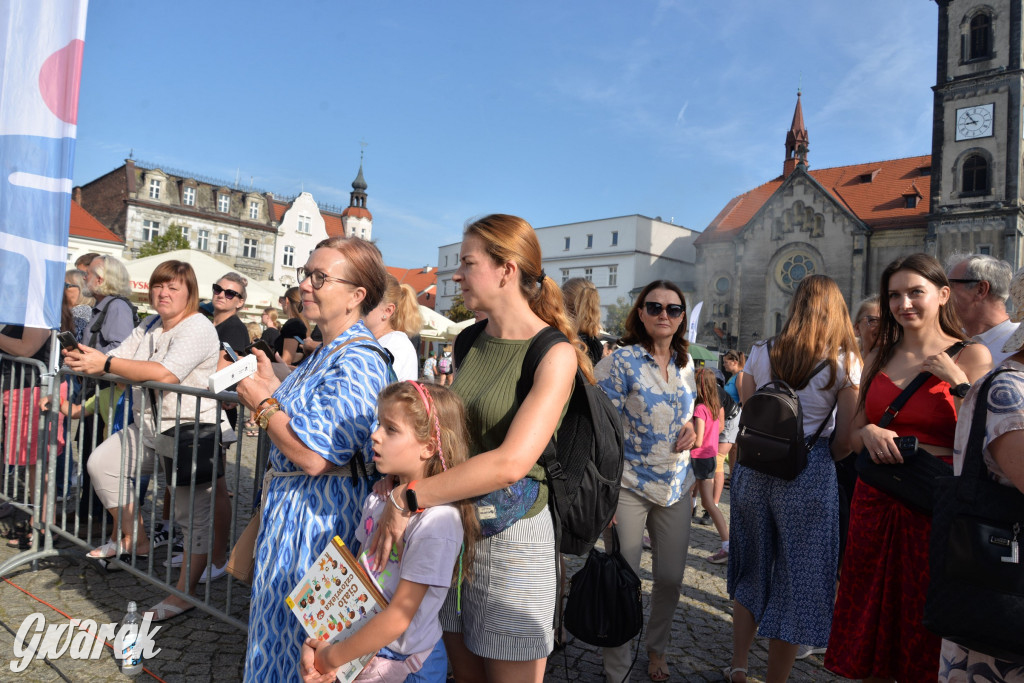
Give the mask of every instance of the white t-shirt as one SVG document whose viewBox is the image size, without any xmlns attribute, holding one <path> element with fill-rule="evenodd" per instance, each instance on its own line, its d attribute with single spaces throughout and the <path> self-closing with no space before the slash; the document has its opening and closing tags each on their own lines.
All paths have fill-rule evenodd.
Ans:
<svg viewBox="0 0 1024 683">
<path fill-rule="evenodd" d="M 834 429 L 835 419 L 833 409 L 838 391 L 846 387 L 860 384 L 862 364 L 858 359 L 847 373 L 844 357 L 839 355 L 837 367 L 837 380 L 830 389 L 825 389 L 830 377 L 830 370 L 827 366 L 814 376 L 805 388 L 797 391 L 804 418 L 804 437 L 814 436 L 823 420 L 829 420 L 821 433 L 821 437 L 828 437 Z M 761 342 L 754 345 L 742 372 L 752 375 L 756 389 L 771 381 L 771 374 L 767 342 Z"/>
<path fill-rule="evenodd" d="M 1007 341 L 1017 329 L 1020 323 L 1015 323 L 1008 319 L 980 334 L 973 337 L 973 340 L 978 342 L 987 347 L 991 354 L 993 361 L 992 365 L 995 369 L 1007 358 L 1017 351 L 1003 352 L 1003 347 Z"/>
<path fill-rule="evenodd" d="M 418 361 L 415 348 L 407 335 L 400 331 L 393 331 L 384 335 L 378 340 L 380 344 L 391 352 L 394 357 L 393 367 L 397 377 L 398 381 L 419 380 L 418 369 Z"/>
<path fill-rule="evenodd" d="M 457 509 L 449 505 L 429 507 L 421 513 L 413 516 L 404 534 L 405 545 L 401 560 L 396 562 L 393 555 L 380 573 L 373 572 L 386 598 L 391 599 L 401 579 L 428 586 L 425 596 L 406 631 L 388 646 L 392 651 L 407 655 L 430 649 L 441 639 L 442 631 L 438 616 L 452 582 L 454 568 L 462 546 L 464 536 L 461 518 Z M 362 547 L 372 535 L 374 526 L 385 508 L 386 500 L 372 492 L 363 503 L 361 522 L 356 531 L 356 538 Z M 369 569 L 362 549 L 358 557 L 365 569 Z"/>
</svg>

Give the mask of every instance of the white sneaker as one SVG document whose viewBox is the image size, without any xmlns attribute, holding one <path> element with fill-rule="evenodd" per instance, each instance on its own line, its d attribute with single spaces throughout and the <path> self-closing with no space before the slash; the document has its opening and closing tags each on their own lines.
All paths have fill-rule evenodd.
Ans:
<svg viewBox="0 0 1024 683">
<path fill-rule="evenodd" d="M 225 561 L 224 565 L 220 567 L 215 566 L 211 561 L 209 564 L 203 574 L 199 579 L 199 583 L 205 583 L 222 577 L 226 575 L 226 568 L 227 562 Z"/>
<path fill-rule="evenodd" d="M 807 658 L 812 655 L 826 654 L 827 647 L 814 647 L 807 645 L 799 645 L 796 656 L 796 660 L 802 660 Z"/>
<path fill-rule="evenodd" d="M 180 567 L 183 563 L 183 553 L 178 553 L 163 562 L 164 567 Z"/>
</svg>

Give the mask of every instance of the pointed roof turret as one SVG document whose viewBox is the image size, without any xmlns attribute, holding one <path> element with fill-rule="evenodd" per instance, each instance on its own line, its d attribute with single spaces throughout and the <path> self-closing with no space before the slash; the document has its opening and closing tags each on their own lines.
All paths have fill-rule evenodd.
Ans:
<svg viewBox="0 0 1024 683">
<path fill-rule="evenodd" d="M 368 187 L 363 175 L 363 155 L 361 151 L 359 171 L 356 178 L 352 183 L 353 190 L 350 194 L 350 205 L 342 213 L 343 218 L 351 217 L 366 218 L 372 220 L 372 216 L 366 207 L 367 203 L 367 196 L 366 191 Z"/>
<path fill-rule="evenodd" d="M 797 101 L 792 121 L 791 127 L 786 136 L 786 155 L 784 163 L 783 178 L 788 177 L 795 169 L 798 163 L 807 164 L 807 153 L 809 149 L 809 136 L 804 124 L 801 99 L 801 90 L 797 91 Z"/>
<path fill-rule="evenodd" d="M 361 158 L 359 170 L 356 179 L 353 181 L 352 186 L 354 190 L 365 192 L 367 190 L 368 186 L 363 176 L 362 159 L 362 154 Z"/>
</svg>

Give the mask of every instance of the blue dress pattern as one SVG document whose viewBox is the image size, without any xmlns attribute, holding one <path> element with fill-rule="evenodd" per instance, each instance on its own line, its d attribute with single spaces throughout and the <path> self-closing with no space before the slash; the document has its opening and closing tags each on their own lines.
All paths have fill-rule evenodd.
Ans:
<svg viewBox="0 0 1024 683">
<path fill-rule="evenodd" d="M 334 535 L 339 535 L 347 545 L 353 545 L 362 503 L 370 491 L 368 481 L 360 480 L 354 487 L 349 476 L 296 476 L 272 478 L 268 486 L 257 546 L 244 680 L 253 682 L 299 680 L 298 661 L 305 634 L 303 628 L 284 602 L 285 598 Z M 379 354 L 355 342 L 334 354 L 338 346 L 354 336 L 373 337 L 361 321 L 315 353 L 286 378 L 274 393 L 297 436 L 312 450 L 334 464 L 345 465 L 357 452 L 367 463 L 372 460 L 371 434 L 376 424 L 376 397 L 386 383 L 387 367 Z M 275 471 L 297 471 L 297 467 L 272 444 L 269 456 L 270 464 Z"/>
<path fill-rule="evenodd" d="M 595 376 L 599 385 L 619 412 L 623 423 L 625 459 L 621 485 L 658 505 L 669 506 L 677 502 L 695 481 L 688 451 L 674 452 L 674 443 L 684 424 L 692 418 L 696 395 L 693 360 L 691 356 L 682 369 L 671 363 L 668 382 L 663 377 L 654 357 L 639 344 L 617 349 L 595 367 Z"/>
</svg>

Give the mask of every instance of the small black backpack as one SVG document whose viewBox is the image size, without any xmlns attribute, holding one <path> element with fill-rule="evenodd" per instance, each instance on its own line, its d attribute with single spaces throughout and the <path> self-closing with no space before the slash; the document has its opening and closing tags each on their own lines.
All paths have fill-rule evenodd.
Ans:
<svg viewBox="0 0 1024 683">
<path fill-rule="evenodd" d="M 787 480 L 794 480 L 807 465 L 808 443 L 815 444 L 828 421 L 831 413 L 827 415 L 815 434 L 809 442 L 804 437 L 802 406 L 795 390 L 785 381 L 774 379 L 774 371 L 771 381 L 760 387 L 743 405 L 736 442 L 738 453 L 738 462 L 746 467 Z M 814 368 L 804 385 L 829 364 L 824 360 Z"/>
<path fill-rule="evenodd" d="M 621 420 L 610 400 L 600 388 L 590 384 L 577 367 L 574 387 L 563 419 L 552 440 L 546 447 L 539 460 L 544 467 L 551 492 L 549 496 L 560 552 L 575 555 L 586 555 L 610 522 L 616 510 L 623 467 L 624 441 Z M 536 334 L 527 351 L 516 390 L 517 402 L 521 404 L 531 389 L 535 372 L 542 358 L 552 346 L 568 339 L 556 329 L 549 327 Z M 457 369 L 488 321 L 482 320 L 462 331 L 454 341 L 454 358 Z"/>
</svg>

